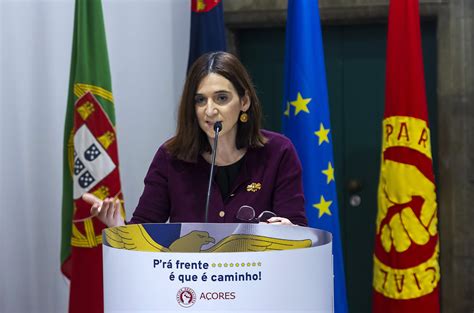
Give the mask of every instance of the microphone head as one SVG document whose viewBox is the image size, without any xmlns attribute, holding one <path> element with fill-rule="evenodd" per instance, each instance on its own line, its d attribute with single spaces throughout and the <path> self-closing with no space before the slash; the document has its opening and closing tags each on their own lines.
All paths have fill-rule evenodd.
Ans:
<svg viewBox="0 0 474 313">
<path fill-rule="evenodd" d="M 222 123 L 221 121 L 217 121 L 216 123 L 215 121 L 214 127 L 214 131 L 216 132 L 220 132 L 222 129 Z"/>
</svg>

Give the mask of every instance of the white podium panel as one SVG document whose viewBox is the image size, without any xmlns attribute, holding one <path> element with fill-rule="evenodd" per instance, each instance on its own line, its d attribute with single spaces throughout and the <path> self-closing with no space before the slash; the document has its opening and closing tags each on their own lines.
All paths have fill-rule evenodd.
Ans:
<svg viewBox="0 0 474 313">
<path fill-rule="evenodd" d="M 295 312 L 333 312 L 333 282 L 331 233 L 320 230 L 295 226 L 248 224 L 144 224 L 112 228 L 104 231 L 103 259 L 104 273 L 104 312 Z"/>
</svg>

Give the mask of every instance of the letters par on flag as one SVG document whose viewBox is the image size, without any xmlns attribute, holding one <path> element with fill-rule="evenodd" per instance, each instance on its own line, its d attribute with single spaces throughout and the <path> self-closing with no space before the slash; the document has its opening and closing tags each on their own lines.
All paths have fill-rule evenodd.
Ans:
<svg viewBox="0 0 474 313">
<path fill-rule="evenodd" d="M 433 170 L 424 75 L 422 56 L 419 10 L 418 0 L 390 0 L 386 69 L 386 86 L 385 109 L 383 124 L 382 152 L 378 196 L 378 212 L 376 222 L 376 234 L 374 252 L 373 293 L 373 312 L 428 312 L 432 313 L 439 312 L 439 292 L 440 270 L 438 262 L 439 244 L 435 180 Z"/>
</svg>

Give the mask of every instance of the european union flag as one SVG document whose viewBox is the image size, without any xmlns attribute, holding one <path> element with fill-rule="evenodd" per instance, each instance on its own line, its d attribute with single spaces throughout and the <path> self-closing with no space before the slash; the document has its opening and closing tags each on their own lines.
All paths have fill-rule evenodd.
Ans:
<svg viewBox="0 0 474 313">
<path fill-rule="evenodd" d="M 334 292 L 335 300 L 335 313 L 347 312 L 347 306 L 343 258 L 340 235 L 338 211 L 329 110 L 323 48 L 318 4 L 317 0 L 289 0 L 288 5 L 286 33 L 285 80 L 283 111 L 283 127 L 285 135 L 291 139 L 296 148 L 303 167 L 303 178 L 306 203 L 306 210 L 309 226 L 330 231 L 333 235 L 334 274 L 335 278 Z"/>
<path fill-rule="evenodd" d="M 225 30 L 223 16 L 223 5 L 221 0 L 191 0 L 191 22 L 190 45 L 188 64 L 188 69 L 194 62 L 198 58 L 204 53 L 216 51 L 226 51 Z"/>
</svg>

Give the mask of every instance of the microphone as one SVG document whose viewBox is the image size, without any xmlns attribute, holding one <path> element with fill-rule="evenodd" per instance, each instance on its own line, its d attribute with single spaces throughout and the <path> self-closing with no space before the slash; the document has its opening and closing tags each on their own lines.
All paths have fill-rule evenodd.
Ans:
<svg viewBox="0 0 474 313">
<path fill-rule="evenodd" d="M 222 123 L 221 121 L 217 121 L 214 125 L 214 131 L 216 132 L 216 136 L 217 138 L 218 134 L 222 129 Z"/>
<path fill-rule="evenodd" d="M 205 223 L 209 222 L 208 221 L 208 215 L 209 205 L 211 190 L 212 182 L 214 171 L 215 162 L 217 151 L 218 136 L 220 131 L 222 130 L 222 123 L 221 121 L 217 121 L 214 125 L 215 136 L 212 148 L 211 163 L 210 175 L 209 178 L 207 195 L 206 199 L 205 212 Z"/>
</svg>

